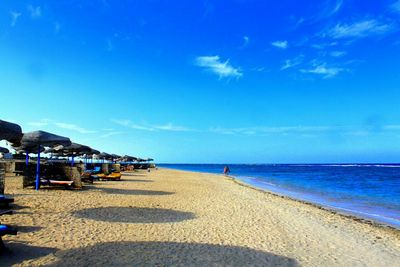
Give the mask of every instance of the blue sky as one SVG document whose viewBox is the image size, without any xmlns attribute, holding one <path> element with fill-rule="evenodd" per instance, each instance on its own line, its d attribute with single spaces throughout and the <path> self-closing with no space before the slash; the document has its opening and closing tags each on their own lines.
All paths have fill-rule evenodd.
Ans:
<svg viewBox="0 0 400 267">
<path fill-rule="evenodd" d="M 1 97 L 0 118 L 20 123 L 24 131 L 44 130 L 70 137 L 73 141 L 91 146 L 104 152 L 154 157 L 158 162 L 233 163 L 371 162 L 398 162 L 400 157 L 400 1 L 339 0 L 313 1 L 156 1 L 62 1 L 8 1 L 0 2 L 0 87 Z"/>
</svg>

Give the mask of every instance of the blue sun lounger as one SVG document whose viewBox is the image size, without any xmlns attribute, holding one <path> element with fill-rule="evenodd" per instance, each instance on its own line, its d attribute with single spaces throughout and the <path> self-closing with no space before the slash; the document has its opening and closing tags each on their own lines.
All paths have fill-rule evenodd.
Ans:
<svg viewBox="0 0 400 267">
<path fill-rule="evenodd" d="M 0 224 L 0 253 L 4 251 L 6 249 L 4 244 L 2 240 L 2 236 L 7 235 L 17 235 L 17 230 L 7 225 L 4 225 Z"/>
</svg>

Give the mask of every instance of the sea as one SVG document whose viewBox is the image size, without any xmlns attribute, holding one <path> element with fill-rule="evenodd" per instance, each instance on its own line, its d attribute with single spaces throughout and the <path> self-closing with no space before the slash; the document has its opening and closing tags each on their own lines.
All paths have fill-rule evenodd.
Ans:
<svg viewBox="0 0 400 267">
<path fill-rule="evenodd" d="M 292 198 L 308 202 L 344 213 L 381 223 L 400 229 L 400 164 L 229 164 L 230 175 L 239 180 L 254 187 Z M 189 171 L 222 174 L 225 164 L 157 164 L 161 167 Z"/>
</svg>

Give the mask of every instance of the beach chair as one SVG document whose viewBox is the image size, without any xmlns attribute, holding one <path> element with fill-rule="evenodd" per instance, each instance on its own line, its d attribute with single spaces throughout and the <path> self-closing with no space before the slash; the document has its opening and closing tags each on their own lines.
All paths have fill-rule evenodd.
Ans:
<svg viewBox="0 0 400 267">
<path fill-rule="evenodd" d="M 2 240 L 2 237 L 5 235 L 17 235 L 17 230 L 7 225 L 0 224 L 0 255 L 4 250 L 5 252 L 6 248 Z"/>
<path fill-rule="evenodd" d="M 69 189 L 73 187 L 74 181 L 64 181 L 60 180 L 44 179 L 42 177 L 41 182 L 42 185 L 57 186 L 62 186 Z"/>
<path fill-rule="evenodd" d="M 93 167 L 95 168 L 91 170 L 87 170 L 81 175 L 81 179 L 83 182 L 92 183 L 93 183 L 95 179 L 98 179 L 97 175 L 100 174 L 101 170 L 101 167 L 97 166 L 98 167 Z"/>
<path fill-rule="evenodd" d="M 92 174 L 93 173 L 89 170 L 90 171 L 86 171 L 82 173 L 81 177 L 81 181 L 86 183 L 90 183 L 93 184 L 94 180 Z"/>
<path fill-rule="evenodd" d="M 122 177 L 121 173 L 117 172 L 112 172 L 111 174 L 103 176 L 101 179 L 108 180 L 121 180 L 121 175 Z"/>
<path fill-rule="evenodd" d="M 9 204 L 14 202 L 14 198 L 10 198 L 3 195 L 0 195 L 0 206 L 9 207 Z"/>
</svg>

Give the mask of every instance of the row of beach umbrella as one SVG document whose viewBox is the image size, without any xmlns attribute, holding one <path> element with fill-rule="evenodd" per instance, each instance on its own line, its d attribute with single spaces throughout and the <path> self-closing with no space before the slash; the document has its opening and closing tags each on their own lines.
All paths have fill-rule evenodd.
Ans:
<svg viewBox="0 0 400 267">
<path fill-rule="evenodd" d="M 26 163 L 28 166 L 29 160 L 29 153 L 37 154 L 36 183 L 36 190 L 38 190 L 40 186 L 40 153 L 49 153 L 53 156 L 62 157 L 71 157 L 71 166 L 74 166 L 74 160 L 77 156 L 85 159 L 85 169 L 89 158 L 90 159 L 96 159 L 104 161 L 137 162 L 149 162 L 154 160 L 150 158 L 144 159 L 126 155 L 122 157 L 115 154 L 110 154 L 93 149 L 88 146 L 72 142 L 69 138 L 43 131 L 38 131 L 23 133 L 21 127 L 18 125 L 13 123 L 0 120 L 0 141 L 5 140 L 9 142 L 16 151 L 18 153 L 26 153 Z M 8 149 L 0 147 L 0 153 L 9 153 Z"/>
</svg>

